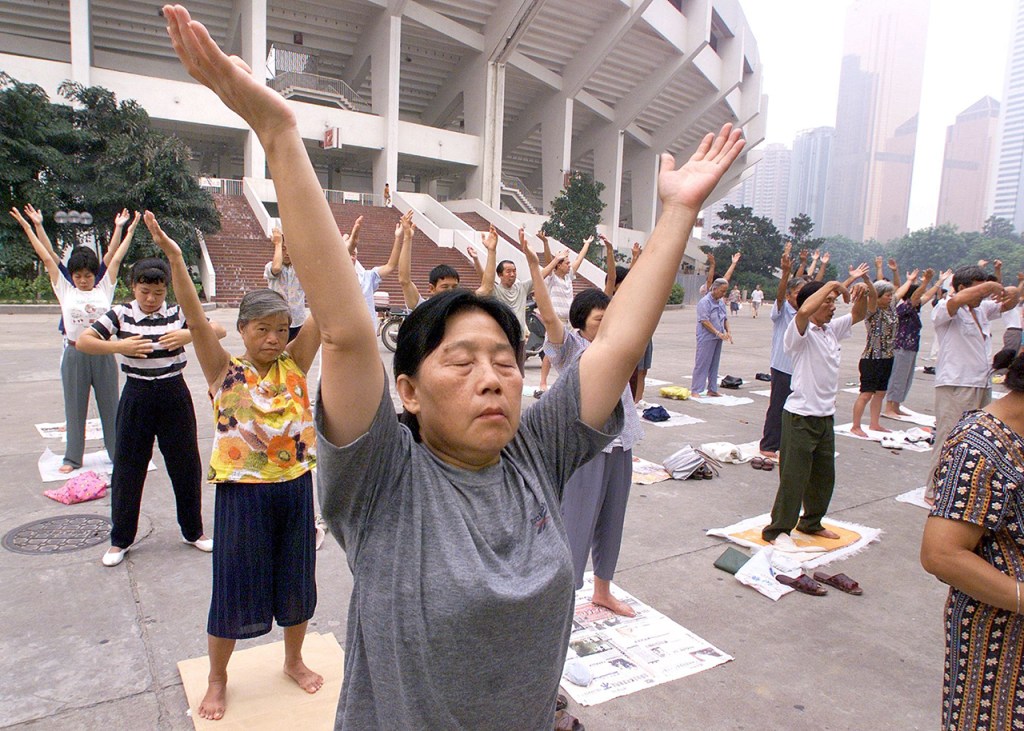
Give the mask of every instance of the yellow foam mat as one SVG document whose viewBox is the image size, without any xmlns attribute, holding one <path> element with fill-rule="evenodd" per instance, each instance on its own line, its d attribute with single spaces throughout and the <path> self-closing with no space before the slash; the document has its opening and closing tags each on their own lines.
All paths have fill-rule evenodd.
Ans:
<svg viewBox="0 0 1024 731">
<path fill-rule="evenodd" d="M 823 526 L 839 535 L 839 539 L 829 539 L 802 533 L 796 530 L 792 531 L 790 535 L 797 547 L 801 548 L 814 547 L 819 547 L 829 551 L 844 548 L 853 544 L 861 539 L 861 533 L 841 527 L 825 519 L 821 522 Z M 761 538 L 761 528 L 755 528 L 729 535 L 739 539 L 755 543 L 762 546 L 768 543 Z"/>
<path fill-rule="evenodd" d="M 324 677 L 324 684 L 316 694 L 308 694 L 283 672 L 284 641 L 249 648 L 234 652 L 228 666 L 228 681 L 225 716 L 219 720 L 207 720 L 198 717 L 198 707 L 206 691 L 209 668 L 208 656 L 181 661 L 177 664 L 191 712 L 192 721 L 197 731 L 216 729 L 220 731 L 268 731 L 282 729 L 333 730 L 343 677 L 344 653 L 332 632 L 324 635 L 313 633 L 306 635 L 303 646 L 303 659 L 307 666 Z"/>
</svg>

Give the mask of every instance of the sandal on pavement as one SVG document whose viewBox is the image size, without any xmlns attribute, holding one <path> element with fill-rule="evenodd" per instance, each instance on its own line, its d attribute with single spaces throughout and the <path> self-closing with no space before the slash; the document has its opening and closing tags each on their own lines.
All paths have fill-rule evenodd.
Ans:
<svg viewBox="0 0 1024 731">
<path fill-rule="evenodd" d="M 579 719 L 571 715 L 565 710 L 557 710 L 555 716 L 555 722 L 554 727 L 555 731 L 585 731 L 585 727 Z"/>
<path fill-rule="evenodd" d="M 830 576 L 822 572 L 815 572 L 814 579 L 819 582 L 836 588 L 846 593 L 856 596 L 862 595 L 863 591 L 859 584 L 846 575 L 841 573 Z"/>
<path fill-rule="evenodd" d="M 765 471 L 770 471 L 774 470 L 775 464 L 772 460 L 768 459 L 764 459 L 761 469 Z"/>
<path fill-rule="evenodd" d="M 823 586 L 813 579 L 805 574 L 801 574 L 797 579 L 784 575 L 780 574 L 775 577 L 778 582 L 795 590 L 813 596 L 824 596 L 829 592 Z"/>
<path fill-rule="evenodd" d="M 754 456 L 751 461 L 751 467 L 756 470 L 760 470 L 764 469 L 764 465 L 766 461 L 764 457 L 758 456 Z"/>
</svg>

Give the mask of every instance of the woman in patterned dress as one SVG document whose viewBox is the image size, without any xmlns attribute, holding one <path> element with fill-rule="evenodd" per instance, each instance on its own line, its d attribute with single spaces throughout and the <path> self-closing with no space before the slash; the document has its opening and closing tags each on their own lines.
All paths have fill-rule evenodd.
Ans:
<svg viewBox="0 0 1024 731">
<path fill-rule="evenodd" d="M 1024 619 L 1021 615 L 1021 581 L 1024 577 L 1024 353 L 1005 350 L 996 355 L 993 368 L 1008 368 L 1005 384 L 1010 392 L 982 410 L 966 413 L 945 443 L 936 482 L 937 501 L 926 524 L 921 551 L 923 568 L 951 586 L 945 609 L 946 648 L 943 690 L 942 729 L 962 731 L 981 729 L 1008 731 L 1024 728 Z"/>
</svg>

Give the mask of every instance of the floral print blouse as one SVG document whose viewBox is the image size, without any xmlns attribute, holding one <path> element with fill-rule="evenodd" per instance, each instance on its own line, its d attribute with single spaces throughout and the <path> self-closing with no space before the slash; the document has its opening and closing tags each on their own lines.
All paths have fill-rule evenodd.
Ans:
<svg viewBox="0 0 1024 731">
<path fill-rule="evenodd" d="M 288 353 L 282 353 L 262 379 L 253 364 L 241 358 L 232 358 L 226 376 L 218 389 L 212 396 L 216 427 L 208 479 L 212 482 L 268 483 L 289 481 L 302 475 L 315 466 L 315 433 L 305 374 Z"/>
<path fill-rule="evenodd" d="M 889 307 L 877 309 L 864 320 L 867 331 L 867 340 L 865 349 L 860 358 L 864 359 L 890 359 L 894 357 L 895 340 L 898 322 L 898 317 L 895 309 L 891 304 Z"/>
</svg>

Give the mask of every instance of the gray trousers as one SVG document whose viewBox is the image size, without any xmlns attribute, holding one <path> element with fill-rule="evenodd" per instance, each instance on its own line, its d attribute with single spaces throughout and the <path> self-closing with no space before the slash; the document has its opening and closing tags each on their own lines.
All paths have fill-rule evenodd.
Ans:
<svg viewBox="0 0 1024 731">
<path fill-rule="evenodd" d="M 81 467 L 85 443 L 85 424 L 87 419 L 90 388 L 94 391 L 102 428 L 104 444 L 111 461 L 115 460 L 116 444 L 116 432 L 115 427 L 119 396 L 118 368 L 114 355 L 90 355 L 81 352 L 69 344 L 64 350 L 61 363 L 61 374 L 63 386 L 67 442 L 63 462 L 77 468 Z"/>
<path fill-rule="evenodd" d="M 935 496 L 934 480 L 938 473 L 942 449 L 944 443 L 965 412 L 985 408 L 991 401 L 991 387 L 938 386 L 934 388 L 935 398 L 936 426 L 934 432 L 934 443 L 926 486 L 925 497 L 932 500 Z"/>
<path fill-rule="evenodd" d="M 1004 333 L 1003 340 L 1003 348 L 1018 351 L 1021 349 L 1022 341 L 1022 332 L 1021 328 L 1007 328 Z"/>
<path fill-rule="evenodd" d="M 691 384 L 691 391 L 695 394 L 703 392 L 706 386 L 708 391 L 718 391 L 718 373 L 723 341 L 719 339 L 715 341 L 698 341 L 696 350 L 695 361 Z"/>
<path fill-rule="evenodd" d="M 896 349 L 886 397 L 887 402 L 904 403 L 913 382 L 918 351 Z"/>
<path fill-rule="evenodd" d="M 602 452 L 576 470 L 565 485 L 562 498 L 562 514 L 573 559 L 575 588 L 582 588 L 588 557 L 592 556 L 595 576 L 611 582 L 616 567 L 622 536 L 624 519 L 632 478 L 632 451 L 616 447 L 609 453 Z"/>
</svg>

